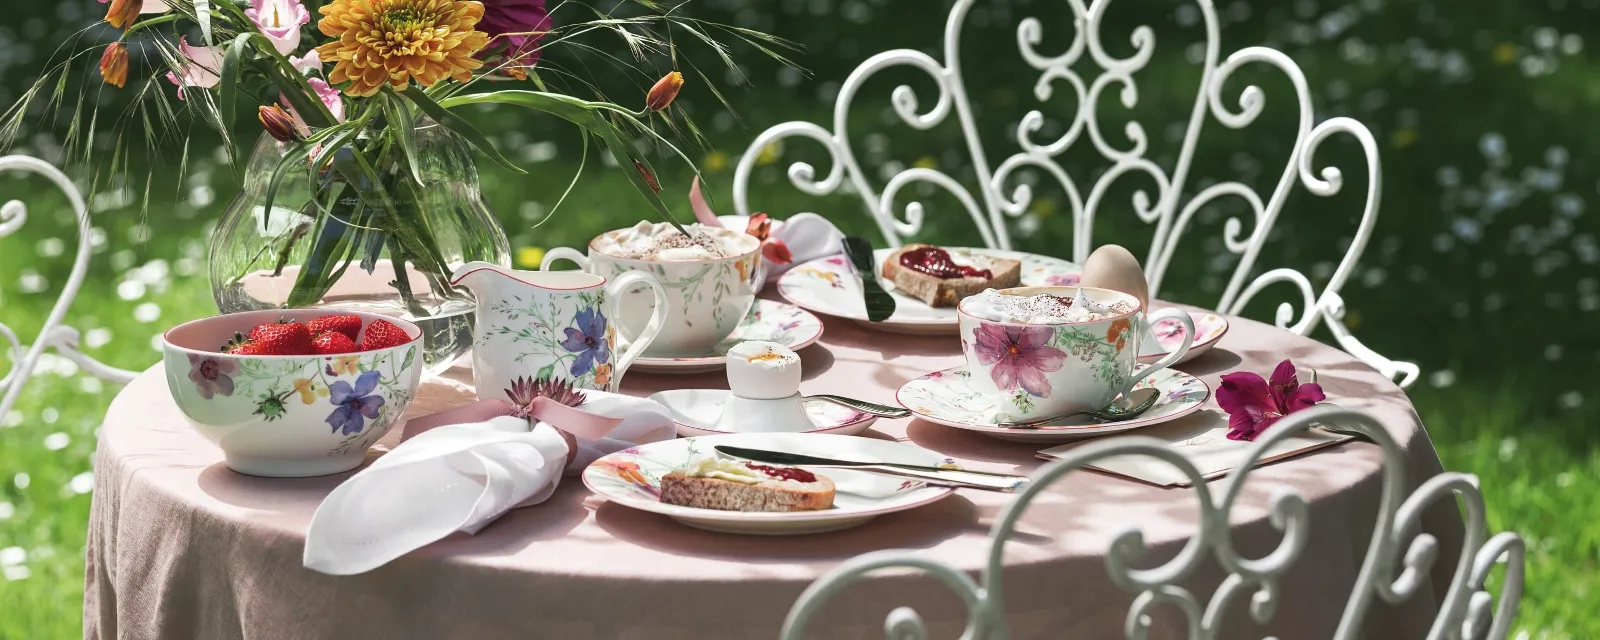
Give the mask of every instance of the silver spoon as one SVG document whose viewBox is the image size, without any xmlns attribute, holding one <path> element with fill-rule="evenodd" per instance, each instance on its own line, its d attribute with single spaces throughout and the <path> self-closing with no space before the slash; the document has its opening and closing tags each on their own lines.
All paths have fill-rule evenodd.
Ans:
<svg viewBox="0 0 1600 640">
<path fill-rule="evenodd" d="M 1118 397 L 1111 405 L 1099 410 L 1087 410 L 1052 416 L 1014 421 L 1000 421 L 997 426 L 1015 428 L 1031 428 L 1042 424 L 1080 415 L 1086 415 L 1103 422 L 1116 422 L 1131 419 L 1149 410 L 1155 403 L 1160 393 L 1152 387 L 1133 391 Z"/>
<path fill-rule="evenodd" d="M 802 397 L 807 400 L 815 399 L 829 402 L 853 409 L 860 412 L 880 417 L 893 418 L 902 418 L 911 415 L 910 411 L 900 407 L 894 407 L 841 396 L 829 395 L 809 395 Z"/>
</svg>

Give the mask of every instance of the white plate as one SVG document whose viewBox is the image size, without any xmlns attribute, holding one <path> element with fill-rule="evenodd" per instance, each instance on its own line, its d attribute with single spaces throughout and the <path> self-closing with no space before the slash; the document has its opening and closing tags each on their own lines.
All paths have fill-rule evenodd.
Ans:
<svg viewBox="0 0 1600 640">
<path fill-rule="evenodd" d="M 844 256 L 837 255 L 809 261 L 786 272 L 778 281 L 779 292 L 787 300 L 810 311 L 856 320 L 871 328 L 900 333 L 923 334 L 953 334 L 957 332 L 958 324 L 955 307 L 933 308 L 920 300 L 898 292 L 892 283 L 880 278 L 880 282 L 896 299 L 896 312 L 883 322 L 873 323 L 868 321 L 859 283 Z M 1022 286 L 1043 286 L 1075 284 L 1081 268 L 1070 262 L 1042 255 L 994 249 L 950 248 L 953 253 L 967 252 L 1022 261 L 1021 282 Z M 876 264 L 880 264 L 893 250 L 881 249 L 874 252 Z"/>
<path fill-rule="evenodd" d="M 727 445 L 853 460 L 894 462 L 935 467 L 947 460 L 940 454 L 902 442 L 829 434 L 730 434 L 676 439 L 638 446 L 605 456 L 585 469 L 582 481 L 594 493 L 620 505 L 665 515 L 689 526 L 728 533 L 759 535 L 787 535 L 817 533 L 855 527 L 877 516 L 929 504 L 954 492 L 952 488 L 931 486 L 887 475 L 845 470 L 827 470 L 823 473 L 834 481 L 837 491 L 833 509 L 798 512 L 741 512 L 704 509 L 665 504 L 658 499 L 661 476 L 701 455 L 715 455 L 714 445 Z"/>
<path fill-rule="evenodd" d="M 758 299 L 748 314 L 731 335 L 713 348 L 713 352 L 704 356 L 677 358 L 638 357 L 628 371 L 667 373 L 691 373 L 721 370 L 726 366 L 726 353 L 737 343 L 749 340 L 771 341 L 797 351 L 818 341 L 823 333 L 823 322 L 814 315 L 797 306 L 778 301 Z"/>
<path fill-rule="evenodd" d="M 1178 363 L 1187 362 L 1209 351 L 1223 336 L 1230 329 L 1226 317 L 1213 313 L 1188 312 L 1196 328 L 1197 336 L 1186 355 Z M 1170 319 L 1157 322 L 1153 329 L 1154 337 L 1159 349 L 1146 349 L 1138 358 L 1139 363 L 1152 364 L 1180 345 L 1184 331 L 1179 321 Z"/>
<path fill-rule="evenodd" d="M 731 391 L 711 389 L 684 389 L 663 391 L 652 395 L 648 398 L 659 403 L 670 411 L 679 435 L 685 437 L 737 433 L 715 429 L 723 411 L 724 404 L 731 395 Z M 855 435 L 871 426 L 878 418 L 831 402 L 813 399 L 804 402 L 806 414 L 817 427 L 800 433 L 830 433 L 840 435 Z"/>
<path fill-rule="evenodd" d="M 1086 417 L 1071 418 L 1059 424 L 1024 429 L 997 426 L 995 404 L 968 384 L 969 373 L 964 365 L 926 374 L 903 385 L 896 394 L 897 402 L 924 420 L 956 428 L 975 431 L 1000 439 L 1027 442 L 1062 442 L 1126 431 L 1176 419 L 1200 409 L 1211 394 L 1209 386 L 1202 380 L 1181 371 L 1166 369 L 1135 385 L 1135 389 L 1154 387 L 1159 391 L 1158 401 L 1150 410 L 1131 420 L 1105 423 L 1093 422 Z"/>
</svg>

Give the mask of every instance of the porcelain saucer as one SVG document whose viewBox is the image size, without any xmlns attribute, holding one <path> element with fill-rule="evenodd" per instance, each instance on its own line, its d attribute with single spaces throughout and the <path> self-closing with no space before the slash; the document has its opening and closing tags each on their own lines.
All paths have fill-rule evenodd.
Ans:
<svg viewBox="0 0 1600 640">
<path fill-rule="evenodd" d="M 1197 335 L 1189 351 L 1178 363 L 1187 362 L 1209 351 L 1223 336 L 1229 330 L 1229 323 L 1225 317 L 1214 313 L 1196 312 L 1191 311 L 1189 314 L 1195 326 Z M 1170 319 L 1165 319 L 1155 324 L 1153 331 L 1155 341 L 1160 348 L 1156 349 L 1146 347 L 1138 358 L 1139 363 L 1152 364 L 1180 345 L 1184 331 L 1180 322 Z"/>
<path fill-rule="evenodd" d="M 1069 419 L 1060 424 L 1030 428 L 1009 428 L 996 425 L 996 405 L 968 384 L 969 373 L 964 365 L 926 374 L 903 385 L 896 394 L 897 402 L 924 420 L 956 428 L 976 431 L 995 438 L 1025 442 L 1062 442 L 1126 431 L 1176 419 L 1197 411 L 1210 396 L 1211 390 L 1204 381 L 1181 371 L 1166 369 L 1135 385 L 1135 389 L 1153 387 L 1161 393 L 1154 407 L 1134 419 L 1107 423 L 1094 422 L 1082 417 Z"/>
<path fill-rule="evenodd" d="M 682 389 L 658 392 L 647 398 L 665 406 L 671 413 L 679 435 L 685 437 L 734 433 L 717 429 L 725 403 L 732 397 L 728 390 L 702 389 Z M 829 433 L 839 435 L 855 435 L 865 430 L 875 422 L 878 417 L 822 400 L 805 400 L 804 410 L 816 428 L 799 433 Z"/>
<path fill-rule="evenodd" d="M 797 351 L 818 341 L 823 333 L 823 323 L 818 317 L 795 305 L 773 300 L 757 299 L 751 310 L 731 335 L 714 347 L 712 352 L 703 356 L 676 358 L 665 358 L 642 356 L 634 361 L 628 372 L 691 373 L 722 370 L 726 364 L 726 353 L 737 343 L 748 340 L 761 340 L 775 342 Z"/>
<path fill-rule="evenodd" d="M 834 481 L 836 492 L 833 508 L 815 511 L 789 512 L 743 512 L 714 510 L 665 504 L 660 501 L 660 477 L 700 456 L 715 455 L 714 445 L 727 445 L 845 459 L 936 466 L 949 461 L 938 453 L 897 441 L 829 434 L 729 434 L 676 439 L 645 444 L 604 456 L 583 470 L 583 483 L 594 493 L 614 503 L 631 508 L 662 514 L 689 526 L 720 532 L 755 535 L 794 535 L 833 531 L 860 525 L 880 515 L 927 505 L 951 494 L 954 490 L 887 475 L 838 469 L 819 471 Z"/>
<path fill-rule="evenodd" d="M 844 256 L 837 255 L 809 261 L 786 272 L 778 281 L 779 292 L 788 301 L 813 312 L 856 320 L 869 328 L 907 334 L 954 334 L 959 330 L 955 308 L 933 308 L 920 300 L 899 292 L 890 282 L 880 279 L 884 287 L 896 300 L 896 311 L 889 319 L 879 323 L 868 322 L 860 286 Z M 952 253 L 966 252 L 1022 261 L 1021 282 L 1022 286 L 1075 285 L 1081 268 L 1073 263 L 1051 257 L 1021 252 L 995 249 L 951 248 Z M 892 251 L 888 249 L 874 251 L 876 261 L 880 264 Z"/>
</svg>

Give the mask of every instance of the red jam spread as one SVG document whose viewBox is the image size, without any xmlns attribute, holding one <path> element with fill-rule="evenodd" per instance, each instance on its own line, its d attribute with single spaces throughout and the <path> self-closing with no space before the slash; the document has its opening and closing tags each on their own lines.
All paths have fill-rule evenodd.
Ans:
<svg viewBox="0 0 1600 640">
<path fill-rule="evenodd" d="M 818 478 L 812 473 L 802 469 L 787 467 L 776 467 L 751 463 L 746 465 L 752 469 L 782 480 L 792 480 L 806 483 L 815 482 Z"/>
<path fill-rule="evenodd" d="M 946 250 L 934 247 L 922 247 L 903 252 L 899 258 L 899 262 L 903 267 L 942 279 L 967 278 L 992 278 L 992 272 L 986 269 L 980 270 L 970 266 L 956 265 Z"/>
</svg>

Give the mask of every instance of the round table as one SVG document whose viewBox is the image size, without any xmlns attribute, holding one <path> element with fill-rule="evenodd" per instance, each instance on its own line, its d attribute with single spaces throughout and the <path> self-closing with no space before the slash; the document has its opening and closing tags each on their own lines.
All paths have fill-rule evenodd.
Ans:
<svg viewBox="0 0 1600 640">
<path fill-rule="evenodd" d="M 89 638 L 563 638 L 776 638 L 787 611 L 807 585 L 846 558 L 886 548 L 914 549 L 976 574 L 987 556 L 989 526 L 1012 496 L 966 489 L 927 507 L 885 516 L 849 531 L 798 537 L 745 537 L 697 530 L 592 496 L 576 478 L 568 478 L 547 503 L 513 511 L 474 536 L 456 534 L 366 574 L 339 578 L 301 567 L 305 530 L 318 503 L 349 474 L 303 479 L 267 479 L 236 474 L 223 465 L 221 452 L 188 427 L 168 394 L 159 365 L 128 385 L 112 403 L 100 434 L 87 556 L 84 635 Z M 1130 522 L 1142 524 L 1152 564 L 1172 557 L 1194 530 L 1198 512 L 1192 489 L 1156 487 L 1090 471 L 1068 475 L 1032 506 L 1007 548 L 1006 612 L 1014 638 L 1119 638 L 1131 596 L 1108 581 L 1104 556 L 1113 536 Z M 1283 580 L 1283 598 L 1271 623 L 1258 629 L 1241 610 L 1227 616 L 1237 626 L 1222 637 L 1328 637 L 1338 621 L 1370 537 L 1378 502 L 1380 450 L 1367 442 L 1349 442 L 1255 470 L 1233 515 L 1234 544 L 1248 556 L 1261 555 L 1281 538 L 1265 519 L 1268 499 L 1283 486 L 1294 488 L 1311 502 L 1313 529 L 1307 551 Z M 1253 321 L 1231 317 L 1232 328 L 1214 350 L 1179 367 L 1215 387 L 1221 374 L 1241 369 L 1267 374 L 1284 357 L 1317 372 L 1331 402 L 1372 412 L 1406 450 L 1410 488 L 1441 470 L 1437 455 L 1404 393 L 1380 374 L 1335 348 Z M 828 317 L 822 342 L 804 350 L 804 392 L 842 394 L 891 404 L 900 384 L 923 373 L 962 364 L 958 343 L 951 337 L 911 337 L 872 331 L 850 321 Z M 931 579 L 911 572 L 885 572 L 841 592 L 809 625 L 815 638 L 882 637 L 883 615 L 899 605 L 913 605 L 941 638 L 965 623 L 965 608 Z M 972 468 L 1030 473 L 1043 464 L 1034 453 L 1044 445 L 1006 442 L 913 419 L 880 421 L 864 435 L 902 440 L 943 453 Z M 1375 637 L 1421 637 L 1431 622 L 1461 539 L 1461 520 L 1447 500 L 1424 517 L 1422 529 L 1443 542 L 1432 591 L 1426 587 L 1400 607 L 1377 604 L 1368 621 Z M 692 375 L 628 374 L 623 391 L 640 396 L 667 388 L 726 388 L 718 372 Z M 1213 560 L 1185 583 L 1197 594 L 1211 594 L 1223 576 Z M 1184 420 L 1225 421 L 1214 400 Z M 1175 618 L 1158 617 L 1155 637 L 1181 637 Z M 458 367 L 446 375 L 470 382 L 470 371 Z M 435 410 L 420 392 L 417 411 Z"/>
</svg>

